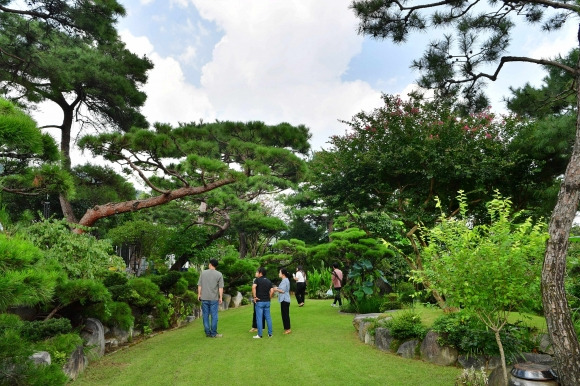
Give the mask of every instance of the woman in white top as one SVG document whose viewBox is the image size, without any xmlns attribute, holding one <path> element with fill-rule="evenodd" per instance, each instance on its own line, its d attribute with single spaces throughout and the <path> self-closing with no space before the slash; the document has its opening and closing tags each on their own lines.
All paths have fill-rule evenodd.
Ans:
<svg viewBox="0 0 580 386">
<path fill-rule="evenodd" d="M 296 282 L 296 291 L 295 295 L 299 306 L 300 307 L 304 306 L 305 295 L 306 289 L 306 275 L 304 271 L 302 266 L 297 266 L 296 272 L 293 276 L 293 278 Z"/>
</svg>

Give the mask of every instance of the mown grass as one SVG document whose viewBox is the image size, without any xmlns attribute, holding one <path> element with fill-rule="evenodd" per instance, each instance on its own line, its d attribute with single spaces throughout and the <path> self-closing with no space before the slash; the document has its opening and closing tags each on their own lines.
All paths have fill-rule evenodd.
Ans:
<svg viewBox="0 0 580 386">
<path fill-rule="evenodd" d="M 280 316 L 279 305 L 276 301 L 272 302 L 274 338 L 254 339 L 249 331 L 252 315 L 252 306 L 246 306 L 219 313 L 219 332 L 225 336 L 220 339 L 210 339 L 205 337 L 201 320 L 196 320 L 186 327 L 162 333 L 124 350 L 117 351 L 91 364 L 72 385 L 280 385 L 453 385 L 461 370 L 457 368 L 436 366 L 419 360 L 404 359 L 393 354 L 383 352 L 359 341 L 352 323 L 353 315 L 340 313 L 326 300 L 307 300 L 306 305 L 300 308 L 293 302 L 291 309 L 292 334 L 284 335 Z"/>
</svg>

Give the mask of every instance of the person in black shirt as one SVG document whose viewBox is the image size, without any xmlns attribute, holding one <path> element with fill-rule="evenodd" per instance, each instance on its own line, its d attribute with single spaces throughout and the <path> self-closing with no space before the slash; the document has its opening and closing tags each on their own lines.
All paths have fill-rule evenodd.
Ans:
<svg viewBox="0 0 580 386">
<path fill-rule="evenodd" d="M 270 300 L 274 293 L 274 289 L 271 281 L 266 276 L 266 271 L 264 267 L 259 267 L 255 275 L 257 277 L 252 286 L 252 292 L 255 304 L 256 312 L 256 320 L 261 320 L 263 316 L 266 320 L 268 331 L 268 336 L 272 338 L 272 321 L 270 311 Z M 252 338 L 262 338 L 263 327 L 261 323 L 257 324 L 258 331 L 257 335 Z"/>
</svg>

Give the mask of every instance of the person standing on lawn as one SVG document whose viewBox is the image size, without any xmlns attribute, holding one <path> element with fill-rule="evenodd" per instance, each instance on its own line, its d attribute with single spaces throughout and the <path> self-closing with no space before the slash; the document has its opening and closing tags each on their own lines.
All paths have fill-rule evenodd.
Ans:
<svg viewBox="0 0 580 386">
<path fill-rule="evenodd" d="M 203 323 L 206 336 L 213 338 L 219 338 L 223 336 L 217 332 L 218 318 L 218 306 L 222 303 L 224 282 L 222 273 L 217 271 L 218 261 L 215 259 L 211 259 L 209 263 L 209 268 L 203 271 L 202 272 L 198 280 L 198 298 L 201 302 Z"/>
<path fill-rule="evenodd" d="M 299 306 L 300 307 L 304 306 L 305 295 L 306 289 L 306 275 L 304 271 L 302 266 L 298 266 L 296 272 L 293 276 L 293 278 L 296 282 L 296 291 L 295 295 Z"/>
<path fill-rule="evenodd" d="M 342 306 L 341 293 L 342 281 L 343 277 L 343 273 L 338 267 L 338 263 L 333 263 L 333 269 L 331 274 L 332 284 L 334 291 L 334 302 L 330 305 L 335 308 L 337 301 L 340 308 Z"/>
<path fill-rule="evenodd" d="M 282 280 L 278 287 L 274 287 L 274 291 L 278 293 L 278 300 L 280 304 L 281 310 L 281 315 L 283 323 L 284 330 L 284 334 L 290 334 L 291 332 L 290 320 L 289 309 L 291 301 L 290 294 L 290 283 L 288 277 L 289 276 L 288 271 L 284 268 L 279 269 L 279 276 Z"/>
<path fill-rule="evenodd" d="M 262 338 L 263 327 L 261 322 L 263 316 L 265 317 L 268 329 L 268 336 L 272 338 L 272 322 L 270 310 L 270 302 L 272 295 L 273 297 L 274 289 L 272 283 L 266 276 L 266 269 L 263 267 L 259 267 L 256 273 L 256 279 L 252 287 L 253 298 L 256 306 L 256 321 L 258 321 L 257 325 L 258 333 L 252 338 Z"/>
</svg>

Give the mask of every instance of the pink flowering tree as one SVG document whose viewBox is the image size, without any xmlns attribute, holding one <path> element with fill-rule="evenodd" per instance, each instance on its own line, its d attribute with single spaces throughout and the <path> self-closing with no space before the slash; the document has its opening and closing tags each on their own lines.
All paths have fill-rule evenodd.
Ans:
<svg viewBox="0 0 580 386">
<path fill-rule="evenodd" d="M 484 203 L 492 199 L 494 190 L 498 189 L 511 198 L 516 211 L 539 207 L 538 191 L 544 191 L 554 183 L 554 175 L 541 173 L 543 160 L 534 160 L 521 141 L 514 141 L 518 136 L 533 130 L 533 126 L 512 116 L 495 116 L 489 108 L 480 113 L 459 117 L 445 104 L 412 99 L 405 101 L 396 96 L 383 95 L 385 105 L 370 112 L 360 112 L 349 123 L 350 129 L 344 135 L 331 137 L 329 149 L 316 153 L 310 163 L 313 188 L 326 205 L 338 211 L 355 215 L 368 211 L 388 213 L 403 223 L 409 243 L 405 254 L 411 269 L 421 269 L 420 249 L 414 236 L 419 223 L 432 227 L 440 212 L 436 207 L 435 197 L 439 197 L 446 213 L 455 214 L 459 207 L 456 197 L 459 190 L 464 190 L 476 221 L 487 221 Z M 444 299 L 436 296 L 440 304 L 444 306 Z"/>
</svg>

